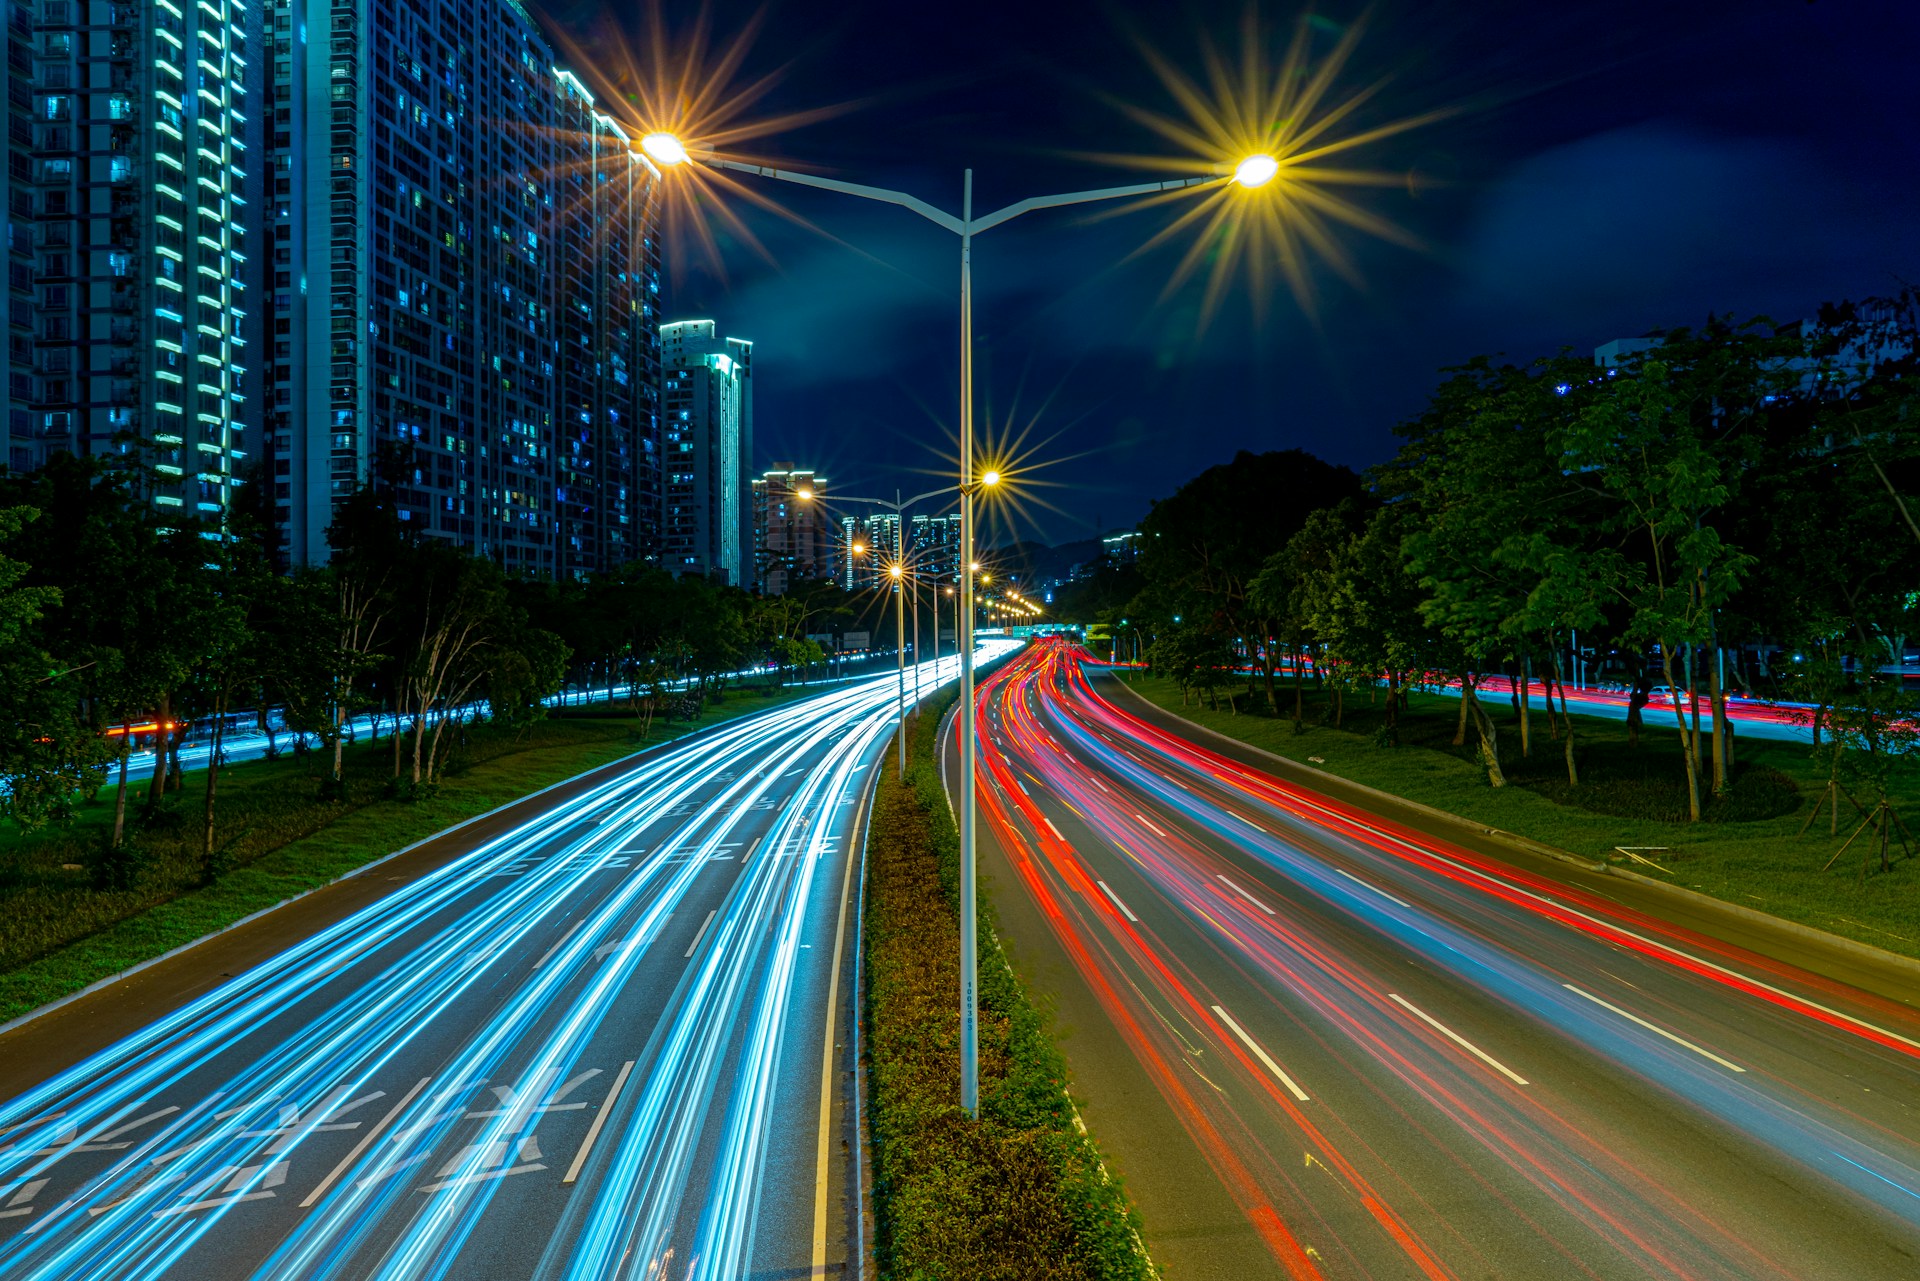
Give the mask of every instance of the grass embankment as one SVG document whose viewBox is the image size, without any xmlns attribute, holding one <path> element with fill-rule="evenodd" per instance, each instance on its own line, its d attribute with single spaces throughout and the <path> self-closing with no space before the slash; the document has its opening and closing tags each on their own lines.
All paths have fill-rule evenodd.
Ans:
<svg viewBox="0 0 1920 1281">
<path fill-rule="evenodd" d="M 691 722 L 655 721 L 646 741 L 638 737 L 639 720 L 604 707 L 565 710 L 518 734 L 483 725 L 473 727 L 433 794 L 406 801 L 387 797 L 393 755 L 389 740 L 350 746 L 345 753 L 345 800 L 318 799 L 325 762 L 314 755 L 239 763 L 221 771 L 217 789 L 216 842 L 229 869 L 210 884 L 203 881 L 201 858 L 204 771 L 188 773 L 182 790 L 168 795 L 156 816 L 141 822 L 146 780 L 129 781 L 128 838 L 137 874 L 130 889 L 97 889 L 89 870 L 111 832 L 115 789 L 105 788 L 68 826 L 38 833 L 0 832 L 0 1024 L 206 935 L 476 815 L 639 750 L 812 691 L 784 691 L 773 698 L 737 687 Z"/>
<path fill-rule="evenodd" d="M 937 767 L 936 735 L 950 693 L 929 703 L 912 728 L 907 782 L 886 766 L 876 792 L 869 841 L 864 949 L 878 1258 L 882 1275 L 894 1278 L 1043 1281 L 1152 1277 L 1151 1265 L 1137 1247 L 1137 1219 L 1118 1184 L 1108 1179 L 1067 1098 L 1065 1062 L 999 949 L 988 898 L 979 899 L 980 1119 L 971 1121 L 959 1107 L 958 840 Z"/>
<path fill-rule="evenodd" d="M 1639 747 L 1630 746 L 1624 722 L 1575 713 L 1573 719 L 1580 784 L 1568 784 L 1561 742 L 1551 738 L 1545 714 L 1534 708 L 1532 756 L 1520 758 L 1518 729 L 1506 699 L 1489 699 L 1486 707 L 1497 723 L 1508 787 L 1494 789 L 1476 758 L 1472 731 L 1465 746 L 1451 746 L 1460 709 L 1457 698 L 1416 693 L 1402 722 L 1399 748 L 1375 743 L 1384 714 L 1363 695 L 1349 696 L 1341 730 L 1322 722 L 1326 707 L 1309 696 L 1303 733 L 1293 732 L 1291 689 L 1281 689 L 1281 718 L 1266 715 L 1264 695 L 1236 691 L 1239 714 L 1182 703 L 1179 687 L 1170 681 L 1141 674 L 1126 677 L 1131 686 L 1159 706 L 1236 739 L 1353 781 L 1592 859 L 1623 862 L 1615 846 L 1668 847 L 1643 852 L 1671 875 L 1632 862 L 1625 865 L 1652 877 L 1905 955 L 1920 956 L 1920 861 L 1902 859 L 1896 842 L 1892 872 L 1878 873 L 1878 854 L 1862 882 L 1865 834 L 1830 871 L 1822 869 L 1862 818 L 1843 798 L 1836 836 L 1824 807 L 1805 837 L 1798 834 L 1828 782 L 1806 744 L 1736 735 L 1734 777 L 1726 795 L 1711 802 L 1701 823 L 1685 822 L 1684 762 L 1670 711 L 1648 711 Z M 1920 781 L 1909 778 L 1893 802 L 1920 831 Z"/>
</svg>

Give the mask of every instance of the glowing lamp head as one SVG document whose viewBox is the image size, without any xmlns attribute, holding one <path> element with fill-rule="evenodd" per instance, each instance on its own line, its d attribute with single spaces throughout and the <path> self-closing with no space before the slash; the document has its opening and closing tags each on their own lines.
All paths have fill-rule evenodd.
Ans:
<svg viewBox="0 0 1920 1281">
<path fill-rule="evenodd" d="M 802 487 L 796 491 L 796 498 L 801 501 L 810 501 L 814 496 L 814 492 L 809 488 Z"/>
<path fill-rule="evenodd" d="M 853 554 L 858 555 L 864 554 L 866 550 L 865 545 L 856 541 L 851 548 Z"/>
<path fill-rule="evenodd" d="M 670 167 L 684 163 L 690 158 L 682 142 L 671 133 L 658 132 L 644 136 L 640 142 L 641 149 L 658 164 Z"/>
<path fill-rule="evenodd" d="M 898 580 L 903 576 L 903 567 L 898 564 L 890 565 L 888 572 L 893 579 Z"/>
<path fill-rule="evenodd" d="M 981 477 L 981 484 L 985 487 L 992 487 L 997 485 L 1001 479 L 1000 473 L 996 470 L 988 470 L 983 473 Z"/>
<path fill-rule="evenodd" d="M 1233 180 L 1243 187 L 1257 188 L 1271 181 L 1277 174 L 1279 165 L 1273 157 L 1263 154 L 1256 154 L 1241 161 L 1234 170 Z"/>
</svg>

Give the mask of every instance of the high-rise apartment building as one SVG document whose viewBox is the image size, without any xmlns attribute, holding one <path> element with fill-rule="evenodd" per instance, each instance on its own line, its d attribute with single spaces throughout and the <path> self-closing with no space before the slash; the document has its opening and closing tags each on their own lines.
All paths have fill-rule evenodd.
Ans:
<svg viewBox="0 0 1920 1281">
<path fill-rule="evenodd" d="M 270 229 L 267 442 L 274 506 L 291 562 L 325 560 L 325 531 L 339 502 L 382 467 L 391 468 L 404 520 L 526 575 L 560 578 L 652 553 L 657 516 L 659 254 L 653 224 L 659 175 L 572 74 L 558 67 L 536 24 L 513 0 L 265 0 L 270 20 L 269 178 L 262 225 Z"/>
<path fill-rule="evenodd" d="M 835 578 L 837 528 L 825 508 L 826 479 L 809 470 L 782 463 L 752 481 L 755 561 L 760 589 L 768 595 L 782 595 L 797 582 Z"/>
<path fill-rule="evenodd" d="M 938 515 L 915 515 L 911 520 L 907 533 L 908 562 L 915 574 L 926 580 L 948 581 L 957 579 L 960 547 L 960 516 L 957 511 Z"/>
<path fill-rule="evenodd" d="M 863 516 L 842 516 L 840 523 L 840 541 L 838 551 L 838 577 L 844 589 L 850 591 L 878 588 L 887 576 L 886 568 L 901 554 L 901 522 L 898 514 L 883 513 Z"/>
<path fill-rule="evenodd" d="M 745 340 L 720 337 L 712 320 L 690 320 L 661 326 L 662 394 L 662 523 L 660 565 L 673 572 L 715 576 L 735 585 L 750 586 L 755 575 L 753 515 L 749 469 L 753 446 L 752 343 Z"/>
<path fill-rule="evenodd" d="M 8 7 L 9 467 L 30 469 L 61 450 L 85 455 L 143 447 L 153 470 L 155 503 L 209 520 L 223 521 L 259 425 L 260 323 L 255 210 L 259 179 L 261 78 L 255 13 L 243 0 L 42 0 Z"/>
</svg>

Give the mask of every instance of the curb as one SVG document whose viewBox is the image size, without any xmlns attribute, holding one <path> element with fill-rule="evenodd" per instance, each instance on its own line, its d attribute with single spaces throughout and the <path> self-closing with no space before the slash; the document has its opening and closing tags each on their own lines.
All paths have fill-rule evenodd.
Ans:
<svg viewBox="0 0 1920 1281">
<path fill-rule="evenodd" d="M 1901 970 L 1920 980 L 1920 960 L 1778 916 L 1736 904 L 1607 863 L 1594 861 L 1502 829 L 1487 827 L 1465 817 L 1365 785 L 1221 733 L 1157 705 L 1122 680 L 1117 683 L 1128 695 L 1150 708 L 1202 734 L 1287 765 L 1306 774 L 1406 808 L 1436 820 L 1488 836 L 1524 852 L 1652 888 L 1696 908 L 1757 924 L 1865 962 Z"/>
</svg>

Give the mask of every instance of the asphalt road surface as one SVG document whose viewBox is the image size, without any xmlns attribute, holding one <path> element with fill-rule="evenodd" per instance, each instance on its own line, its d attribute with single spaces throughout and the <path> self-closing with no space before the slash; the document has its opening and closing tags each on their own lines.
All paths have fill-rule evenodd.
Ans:
<svg viewBox="0 0 1920 1281">
<path fill-rule="evenodd" d="M 1073 648 L 1038 645 L 984 686 L 983 860 L 1017 964 L 1055 1000 L 1085 1117 L 1144 1213 L 1147 1248 L 1170 1277 L 1770 1278 L 1909 1281 L 1920 1276 L 1920 1018 L 1910 1005 L 1774 961 L 1386 818 L 1177 736 L 1089 685 Z"/>
<path fill-rule="evenodd" d="M 857 1131 L 851 1101 L 858 847 L 867 783 L 895 725 L 895 681 L 874 679 L 719 728 L 610 772 L 460 851 L 437 868 L 29 1088 L 0 1108 L 0 1275 L 9 1278 L 797 1277 L 840 1274 L 858 1243 Z M 31 1042 L 31 1024 L 0 1042 L 10 1056 Z"/>
</svg>

